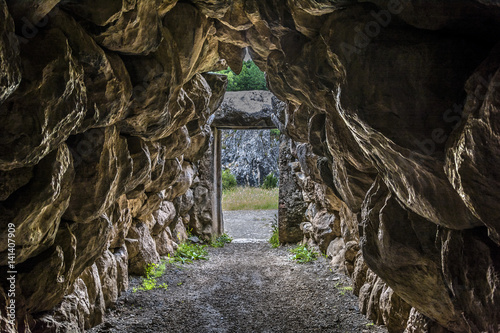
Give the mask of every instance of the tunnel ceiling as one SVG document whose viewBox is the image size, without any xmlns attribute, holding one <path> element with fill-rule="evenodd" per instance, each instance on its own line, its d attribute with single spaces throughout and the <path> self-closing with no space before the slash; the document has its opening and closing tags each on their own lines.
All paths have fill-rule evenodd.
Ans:
<svg viewBox="0 0 500 333">
<path fill-rule="evenodd" d="M 238 73 L 247 47 L 256 64 L 266 73 L 270 90 L 288 105 L 281 118 L 288 137 L 311 146 L 310 158 L 322 159 L 320 180 L 334 192 L 360 228 L 360 245 L 367 265 L 410 305 L 453 332 L 498 331 L 500 317 L 500 208 L 500 121 L 499 117 L 500 51 L 499 38 L 500 4 L 490 0 L 432 1 L 415 0 L 327 1 L 301 0 L 191 1 L 0 0 L 0 199 L 1 265 L 7 265 L 7 234 L 9 222 L 16 226 L 20 319 L 52 309 L 72 287 L 84 270 L 95 262 L 105 248 L 117 248 L 124 243 L 124 230 L 131 226 L 124 211 L 133 211 L 133 200 L 169 189 L 171 199 L 183 191 L 174 184 L 181 174 L 186 176 L 189 164 L 199 159 L 211 133 L 206 121 L 222 101 L 226 78 L 208 73 L 229 66 Z"/>
</svg>

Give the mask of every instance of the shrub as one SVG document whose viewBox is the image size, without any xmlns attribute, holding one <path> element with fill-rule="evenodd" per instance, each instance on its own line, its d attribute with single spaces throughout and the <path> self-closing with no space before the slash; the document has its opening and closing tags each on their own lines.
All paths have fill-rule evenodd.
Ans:
<svg viewBox="0 0 500 333">
<path fill-rule="evenodd" d="M 262 187 L 262 188 L 267 189 L 269 189 L 276 188 L 278 184 L 278 179 L 274 174 L 272 171 L 270 174 L 268 174 L 264 180 Z"/>
<path fill-rule="evenodd" d="M 232 174 L 231 173 L 229 169 L 227 169 L 222 172 L 222 190 L 225 191 L 230 190 L 236 187 L 237 186 L 237 182 L 235 176 Z"/>
<path fill-rule="evenodd" d="M 299 263 L 304 263 L 312 261 L 317 260 L 318 257 L 318 253 L 311 249 L 310 249 L 305 245 L 300 245 L 290 250 L 292 254 L 291 260 L 295 260 Z"/>
</svg>

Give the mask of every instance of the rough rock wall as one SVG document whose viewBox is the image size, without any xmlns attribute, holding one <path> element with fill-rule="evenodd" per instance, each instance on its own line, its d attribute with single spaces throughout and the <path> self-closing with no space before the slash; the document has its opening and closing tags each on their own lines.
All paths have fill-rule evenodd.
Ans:
<svg viewBox="0 0 500 333">
<path fill-rule="evenodd" d="M 278 162 L 279 150 L 279 134 L 277 135 L 268 130 L 222 130 L 221 137 L 222 150 L 221 161 L 223 169 L 228 169 L 236 178 L 238 185 L 243 186 L 250 186 L 257 187 L 262 185 L 266 176 L 272 173 L 277 177 L 279 176 Z"/>
<path fill-rule="evenodd" d="M 222 100 L 226 83 L 225 77 L 211 74 L 197 74 L 220 66 L 213 22 L 192 5 L 180 4 L 174 8 L 166 3 L 140 2 L 117 4 L 68 1 L 22 2 L 1 0 L 0 5 L 0 120 L 0 225 L 1 243 L 0 331 L 5 332 L 30 332 L 82 331 L 99 323 L 105 311 L 128 286 L 128 274 L 142 274 L 147 264 L 159 261 L 160 257 L 173 252 L 177 243 L 186 237 L 193 205 L 198 199 L 198 161 L 208 147 L 211 131 L 207 122 Z M 15 282 L 10 283 L 7 263 L 15 265 Z M 15 314 L 7 308 L 15 303 Z"/>
<path fill-rule="evenodd" d="M 219 77 L 195 74 L 217 69 L 221 57 L 237 71 L 247 45 L 255 62 L 267 73 L 269 89 L 288 105 L 283 130 L 296 141 L 308 143 L 321 161 L 319 184 L 327 185 L 348 209 L 338 216 L 345 223 L 359 226 L 359 243 L 364 263 L 412 308 L 409 333 L 427 325 L 422 319 L 423 314 L 453 332 L 499 332 L 500 285 L 499 152 L 499 46 L 500 8 L 496 1 L 480 0 L 438 1 L 404 0 L 330 1 L 308 0 L 183 1 L 167 0 L 114 2 L 62 0 L 30 1 L 0 0 L 0 169 L 1 263 L 4 273 L 8 259 L 9 223 L 14 223 L 16 243 L 16 300 L 19 331 L 28 326 L 50 331 L 55 321 L 37 319 L 37 313 L 52 309 L 73 291 L 94 305 L 110 297 L 96 293 L 84 295 L 82 283 L 97 286 L 98 258 L 114 255 L 116 272 L 125 254 L 124 245 L 137 256 L 154 242 L 153 219 L 147 216 L 165 201 L 173 200 L 177 177 L 189 173 L 185 151 L 196 152 L 208 135 L 204 126 L 221 94 L 223 83 Z M 2 331 L 8 331 L 5 303 L 9 288 L 5 275 L 1 277 Z M 378 295 L 379 289 L 373 281 L 371 294 Z M 142 239 L 137 248 L 127 239 Z"/>
</svg>

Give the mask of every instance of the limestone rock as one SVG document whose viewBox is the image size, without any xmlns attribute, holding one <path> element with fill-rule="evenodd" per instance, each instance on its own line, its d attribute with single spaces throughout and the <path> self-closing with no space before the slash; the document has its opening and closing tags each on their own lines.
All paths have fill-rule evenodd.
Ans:
<svg viewBox="0 0 500 333">
<path fill-rule="evenodd" d="M 404 302 L 389 286 L 385 286 L 380 297 L 380 306 L 382 310 L 382 315 L 383 321 L 387 328 L 389 332 L 402 332 L 406 328 L 409 315 L 410 315 L 411 306 Z"/>
<path fill-rule="evenodd" d="M 189 189 L 192 185 L 196 174 L 196 172 L 192 164 L 188 162 L 184 162 L 182 165 L 182 171 L 176 179 L 175 183 L 168 190 L 168 198 L 173 199 L 179 197 L 185 194 Z"/>
<path fill-rule="evenodd" d="M 92 327 L 102 322 L 104 315 L 105 306 L 97 268 L 93 265 L 84 271 L 82 275 L 74 282 L 71 292 L 63 298 L 63 301 L 50 314 L 46 314 L 35 319 L 36 325 L 33 330 L 34 332 L 41 331 L 82 331 Z"/>
<path fill-rule="evenodd" d="M 0 185 L 0 201 L 4 201 L 13 193 L 20 188 L 25 185 L 30 181 L 33 176 L 33 167 L 28 167 L 24 168 L 15 169 L 8 171 L 0 171 L 0 179 L 2 179 L 2 183 Z"/>
<path fill-rule="evenodd" d="M 181 163 L 178 158 L 164 160 L 163 157 L 164 157 L 161 150 L 152 163 L 151 182 L 147 184 L 145 188 L 146 192 L 158 192 L 162 191 L 166 189 L 175 183 L 176 179 L 181 175 L 182 171 L 182 167 Z M 162 148 L 160 145 L 160 149 Z"/>
<path fill-rule="evenodd" d="M 188 189 L 185 194 L 176 198 L 175 198 L 174 202 L 175 208 L 176 211 L 179 216 L 184 216 L 189 213 L 195 203 L 195 199 L 193 190 L 192 189 Z"/>
<path fill-rule="evenodd" d="M 363 237 L 361 244 L 364 256 L 369 267 L 393 288 L 396 293 L 409 303 L 415 306 L 432 318 L 455 331 L 464 331 L 467 324 L 461 314 L 464 309 L 460 308 L 451 296 L 441 271 L 440 254 L 435 250 L 433 237 L 436 237 L 437 227 L 433 224 L 420 218 L 413 216 L 401 207 L 384 185 L 376 181 L 367 196 L 363 210 Z M 398 227 L 405 222 L 406 228 Z M 397 270 L 398 274 L 393 273 Z"/>
<path fill-rule="evenodd" d="M 500 226 L 498 216 L 498 203 L 500 198 L 499 185 L 500 175 L 496 167 L 499 157 L 500 139 L 499 126 L 499 105 L 494 87 L 498 86 L 500 79 L 500 64 L 498 60 L 498 54 L 500 54 L 500 47 L 498 44 L 489 56 L 469 79 L 466 84 L 468 96 L 464 111 L 464 119 L 458 124 L 459 128 L 452 139 L 452 144 L 447 152 L 446 171 L 450 181 L 469 209 L 486 225 L 490 228 L 490 237 L 500 246 Z"/>
<path fill-rule="evenodd" d="M 337 271 L 342 272 L 346 272 L 345 261 L 345 245 L 343 239 L 338 237 L 329 243 L 328 248 L 324 252 L 331 258 L 330 265 Z"/>
<path fill-rule="evenodd" d="M 106 216 L 102 216 L 88 223 L 71 223 L 70 228 L 76 239 L 76 257 L 73 270 L 73 279 L 79 276 L 85 269 L 93 264 L 102 254 L 105 251 L 108 244 L 112 223 Z"/>
<path fill-rule="evenodd" d="M 179 244 L 187 240 L 188 238 L 186 227 L 183 222 L 181 218 L 177 218 L 177 220 L 171 226 L 172 234 L 174 241 L 178 244 Z"/>
<path fill-rule="evenodd" d="M 24 272 L 17 275 L 16 297 L 17 296 L 16 302 L 19 306 L 18 310 L 19 316 L 22 312 L 33 313 L 50 310 L 58 304 L 69 289 L 74 281 L 78 276 L 73 277 L 73 273 L 77 254 L 77 239 L 67 223 L 60 226 L 56 236 L 56 241 L 54 245 L 38 256 L 29 259 L 16 267 L 19 272 Z M 45 291 L 51 290 L 49 294 Z M 41 275 L 45 278 L 40 279 Z"/>
<path fill-rule="evenodd" d="M 216 51 L 217 45 L 214 38 L 215 30 L 212 19 L 203 14 L 194 6 L 188 3 L 178 3 L 172 10 L 167 13 L 163 19 L 163 23 L 168 29 L 172 35 L 176 46 L 176 53 L 178 57 L 182 71 L 182 77 L 187 78 L 191 78 L 194 74 L 211 70 L 219 59 L 218 55 Z"/>
<path fill-rule="evenodd" d="M 164 230 L 159 234 L 154 236 L 154 238 L 156 245 L 156 249 L 159 255 L 162 256 L 173 255 L 177 247 L 177 244 L 173 241 L 173 237 L 170 228 L 167 228 Z"/>
<path fill-rule="evenodd" d="M 280 149 L 279 164 L 281 172 L 279 181 L 280 185 L 279 206 L 278 214 L 279 222 L 279 237 L 280 243 L 296 242 L 302 240 L 302 232 L 299 225 L 305 220 L 305 213 L 307 209 L 307 205 L 304 201 L 302 195 L 298 182 L 294 177 L 293 171 L 290 165 L 294 158 L 290 151 L 289 145 L 291 144 L 291 140 L 286 140 L 283 138 L 280 144 Z"/>
<path fill-rule="evenodd" d="M 147 54 L 154 51 L 158 48 L 162 38 L 161 29 L 161 21 L 156 7 L 147 2 L 123 2 L 122 7 L 117 3 L 109 7 L 102 3 L 95 6 L 95 1 L 86 1 L 86 3 L 73 5 L 75 12 L 82 13 L 81 8 L 84 7 L 83 14 L 90 18 L 95 23 L 106 27 L 103 32 L 97 33 L 94 37 L 98 43 L 104 46 L 108 49 L 128 54 Z M 103 7 L 108 13 L 100 11 Z M 75 2 L 71 0 L 70 4 Z"/>
<path fill-rule="evenodd" d="M 333 240 L 341 236 L 340 223 L 340 219 L 336 216 L 327 212 L 326 210 L 321 210 L 316 214 L 311 222 L 314 234 L 313 236 L 321 251 L 325 253 L 330 244 Z"/>
<path fill-rule="evenodd" d="M 205 153 L 209 148 L 212 141 L 212 132 L 209 125 L 203 127 L 201 132 L 197 134 L 193 137 L 191 137 L 191 144 L 189 148 L 185 151 L 184 155 L 184 159 L 187 161 L 193 162 L 201 159 Z"/>
<path fill-rule="evenodd" d="M 0 104 L 12 94 L 16 90 L 20 83 L 21 77 L 19 51 L 19 44 L 14 33 L 14 24 L 7 7 L 6 3 L 3 0 L 0 4 L 0 16 L 1 20 L 0 27 L 0 70 Z"/>
<path fill-rule="evenodd" d="M 52 14 L 48 19 L 45 15 L 49 14 L 54 8 L 54 11 L 58 11 L 57 5 L 60 0 L 51 0 L 41 3 L 31 0 L 16 1 L 10 0 L 6 0 L 13 17 L 18 21 L 22 22 L 22 27 L 20 30 L 24 37 L 29 38 L 30 33 L 34 33 L 39 28 L 43 28 L 52 17 Z"/>
<path fill-rule="evenodd" d="M 450 331 L 440 326 L 435 322 L 426 317 L 422 314 L 418 312 L 415 308 L 411 308 L 410 314 L 408 319 L 406 329 L 405 327 L 404 333 L 449 333 Z"/>
<path fill-rule="evenodd" d="M 26 185 L 9 196 L 7 200 L 0 203 L 1 238 L 0 249 L 3 256 L 0 260 L 0 265 L 5 265 L 7 261 L 7 240 L 9 224 L 14 224 L 15 228 L 16 256 L 16 263 L 21 263 L 31 257 L 35 256 L 48 249 L 54 242 L 62 216 L 69 204 L 71 192 L 71 183 L 74 177 L 74 171 L 70 153 L 66 145 L 62 146 L 48 155 L 33 169 L 33 177 Z"/>
<path fill-rule="evenodd" d="M 152 214 L 155 219 L 156 223 L 152 229 L 152 235 L 156 235 L 160 233 L 168 227 L 172 222 L 176 216 L 176 211 L 175 207 L 173 203 L 169 201 L 163 201 L 159 209 Z"/>
<path fill-rule="evenodd" d="M 106 214 L 112 224 L 112 228 L 110 232 L 109 239 L 109 248 L 111 249 L 120 248 L 124 244 L 126 236 L 131 225 L 133 221 L 130 211 L 129 201 L 127 200 L 125 195 L 122 195 L 113 206 L 109 208 Z"/>
<path fill-rule="evenodd" d="M 67 38 L 61 30 L 53 28 L 39 33 L 36 38 L 27 43 L 21 45 L 22 71 L 23 79 L 19 87 L 0 107 L 0 163 L 0 169 L 7 170 L 36 164 L 51 151 L 58 148 L 80 124 L 84 116 L 86 105 L 86 94 L 82 69 L 73 53 Z M 45 47 L 50 44 L 50 48 Z"/>
<path fill-rule="evenodd" d="M 75 164 L 76 177 L 73 185 L 72 196 L 69 207 L 64 215 L 66 219 L 79 222 L 88 222 L 98 217 L 120 197 L 125 192 L 126 186 L 132 175 L 132 162 L 125 139 L 119 135 L 116 127 L 109 127 L 105 129 L 93 129 L 85 133 L 72 137 L 69 142 Z"/>
<path fill-rule="evenodd" d="M 245 128 L 274 128 L 275 126 L 271 119 L 273 112 L 277 112 L 273 108 L 272 99 L 275 98 L 271 92 L 267 91 L 255 91 L 243 92 L 239 91 L 237 92 L 227 92 L 219 109 L 216 111 L 213 126 L 220 127 L 224 127 L 230 124 L 232 128 L 238 127 Z"/>
<path fill-rule="evenodd" d="M 126 244 L 129 257 L 129 265 L 128 270 L 130 274 L 140 275 L 144 274 L 147 265 L 153 263 L 158 263 L 160 259 L 158 252 L 157 253 L 155 243 L 146 224 L 142 223 L 135 223 L 130 229 L 126 239 Z"/>
<path fill-rule="evenodd" d="M 262 185 L 266 177 L 272 173 L 277 179 L 279 176 L 278 162 L 279 152 L 279 135 L 268 130 L 221 130 L 221 143 L 222 147 L 221 158 L 221 165 L 224 170 L 228 169 L 235 177 L 239 186 L 248 186 L 257 187 Z"/>
<path fill-rule="evenodd" d="M 118 297 L 117 278 L 117 272 L 116 261 L 113 255 L 110 251 L 105 251 L 101 257 L 97 260 L 95 264 L 97 268 L 101 285 L 103 297 L 103 302 L 107 307 L 114 303 Z"/>
<path fill-rule="evenodd" d="M 98 46 L 95 42 L 80 25 L 62 11 L 58 11 L 57 14 L 51 16 L 50 21 L 50 25 L 59 28 L 67 36 L 69 45 L 71 47 L 72 53 L 83 68 L 84 74 L 84 82 L 87 94 L 87 110 L 78 132 L 82 132 L 92 127 L 99 127 L 111 125 L 125 118 L 132 92 L 132 86 L 127 72 L 123 62 L 116 54 L 106 52 Z"/>
</svg>

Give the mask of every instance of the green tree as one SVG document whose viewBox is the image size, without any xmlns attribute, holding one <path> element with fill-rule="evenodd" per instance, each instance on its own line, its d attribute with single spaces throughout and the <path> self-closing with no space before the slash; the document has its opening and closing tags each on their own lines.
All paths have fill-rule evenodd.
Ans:
<svg viewBox="0 0 500 333">
<path fill-rule="evenodd" d="M 259 90 L 267 90 L 265 75 L 255 64 L 252 60 L 248 60 L 243 63 L 241 74 L 237 75 L 229 68 L 225 70 L 216 73 L 227 75 L 228 81 L 227 91 L 236 91 Z"/>
</svg>

